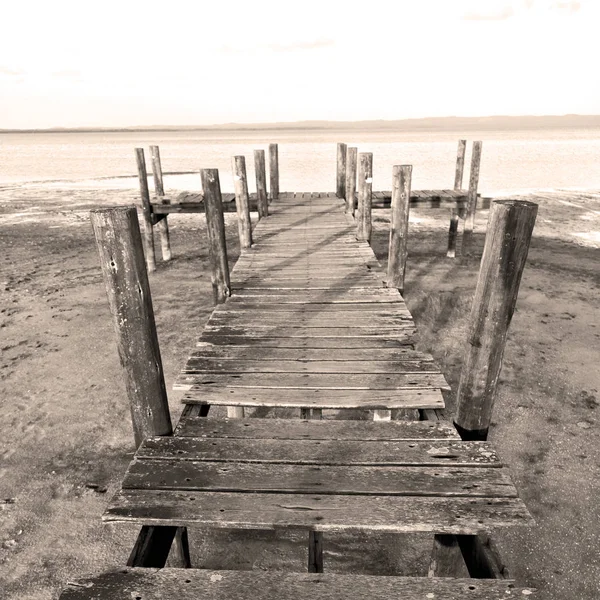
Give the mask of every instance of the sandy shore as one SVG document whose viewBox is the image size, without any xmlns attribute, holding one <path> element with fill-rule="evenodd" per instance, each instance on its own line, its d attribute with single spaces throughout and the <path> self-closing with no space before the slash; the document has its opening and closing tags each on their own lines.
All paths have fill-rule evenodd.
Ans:
<svg viewBox="0 0 600 600">
<path fill-rule="evenodd" d="M 0 588 L 8 599 L 46 600 L 54 597 L 66 581 L 124 565 L 137 532 L 121 525 L 102 526 L 100 518 L 133 453 L 133 440 L 112 327 L 87 211 L 94 206 L 134 203 L 134 191 L 5 189 L 0 190 L 1 305 L 0 424 Z M 600 574 L 600 507 L 598 503 L 600 459 L 600 374 L 598 366 L 600 339 L 600 194 L 562 192 L 539 195 L 539 214 L 506 351 L 491 434 L 538 526 L 496 536 L 513 577 L 546 590 L 549 598 L 596 599 Z M 447 210 L 415 210 L 412 214 L 406 300 L 419 328 L 419 348 L 435 355 L 454 390 L 457 386 L 471 300 L 479 263 L 445 259 Z M 150 279 L 168 390 L 212 308 L 204 219 L 186 214 L 170 218 L 174 259 Z M 209 535 L 193 530 L 194 566 L 304 570 L 304 540 L 291 535 L 262 533 L 252 536 L 250 553 L 241 534 Z M 407 548 L 414 556 L 407 564 L 399 556 L 404 543 L 393 537 L 334 536 L 327 544 L 325 560 L 329 571 L 363 570 L 370 573 L 424 573 L 430 540 L 418 540 Z M 374 249 L 383 262 L 387 251 L 388 211 L 376 212 Z M 237 233 L 233 215 L 226 216 L 231 261 L 238 256 Z M 480 211 L 476 225 L 478 245 L 482 247 L 487 211 Z M 180 394 L 169 393 L 174 418 L 180 414 Z M 454 397 L 447 396 L 451 415 Z"/>
</svg>

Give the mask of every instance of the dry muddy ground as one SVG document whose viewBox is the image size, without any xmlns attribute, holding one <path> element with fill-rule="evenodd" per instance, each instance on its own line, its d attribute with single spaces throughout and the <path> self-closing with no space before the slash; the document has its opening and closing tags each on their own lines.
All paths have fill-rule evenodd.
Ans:
<svg viewBox="0 0 600 600">
<path fill-rule="evenodd" d="M 0 553 L 0 586 L 2 598 L 37 600 L 55 598 L 66 581 L 124 565 L 136 535 L 134 528 L 102 524 L 100 517 L 133 454 L 133 439 L 112 326 L 87 211 L 93 205 L 133 202 L 133 192 L 0 191 Z M 600 373 L 598 369 L 600 354 L 600 201 L 598 195 L 549 195 L 539 198 L 540 209 L 515 315 L 510 330 L 490 434 L 537 523 L 533 527 L 498 533 L 495 537 L 512 575 L 523 583 L 538 586 L 551 598 L 590 600 L 600 597 L 600 503 Z M 454 390 L 458 385 L 471 301 L 478 270 L 478 256 L 468 261 L 445 258 L 447 210 L 413 210 L 405 297 L 419 329 L 418 348 L 433 353 Z M 174 261 L 160 266 L 150 280 L 168 390 L 210 313 L 212 297 L 203 217 L 187 215 L 170 218 Z M 305 570 L 305 540 L 300 536 L 275 532 L 210 534 L 193 530 L 194 567 Z M 329 537 L 325 548 L 325 567 L 331 571 L 424 574 L 431 539 L 404 540 L 394 536 L 345 536 Z M 376 212 L 373 248 L 385 264 L 388 228 L 387 211 Z M 226 217 L 231 262 L 238 254 L 234 216 Z M 487 212 L 481 211 L 476 225 L 478 249 L 482 248 Z M 175 420 L 181 411 L 180 395 L 170 392 L 170 403 Z M 448 394 L 448 414 L 452 414 L 454 396 Z"/>
</svg>

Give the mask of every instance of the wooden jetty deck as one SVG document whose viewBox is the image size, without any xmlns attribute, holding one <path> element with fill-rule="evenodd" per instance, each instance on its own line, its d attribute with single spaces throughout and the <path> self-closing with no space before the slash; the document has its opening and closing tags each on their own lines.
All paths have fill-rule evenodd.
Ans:
<svg viewBox="0 0 600 600">
<path fill-rule="evenodd" d="M 133 398 L 140 390 L 129 387 L 134 418 L 153 435 L 135 434 L 140 444 L 117 495 L 112 499 L 103 518 L 109 522 L 135 523 L 142 527 L 128 567 L 163 567 L 174 539 L 183 565 L 190 567 L 187 527 L 243 529 L 293 529 L 307 532 L 308 571 L 314 575 L 207 571 L 128 569 L 89 580 L 63 592 L 64 599 L 121 598 L 128 593 L 137 598 L 289 598 L 311 593 L 330 598 L 386 598 L 390 597 L 452 599 L 458 598 L 495 599 L 534 593 L 507 580 L 483 534 L 505 527 L 529 524 L 533 521 L 492 446 L 481 438 L 461 437 L 454 426 L 438 419 L 447 383 L 430 355 L 414 350 L 416 328 L 400 292 L 389 283 L 367 242 L 357 241 L 357 224 L 335 194 L 281 194 L 252 233 L 253 246 L 243 252 L 230 276 L 217 238 L 223 223 L 211 211 L 220 201 L 217 171 L 203 171 L 212 248 L 213 282 L 218 303 L 177 381 L 186 407 L 173 436 L 168 426 L 147 423 L 169 413 L 163 389 L 163 401 L 141 411 Z M 324 574 L 328 531 L 405 533 L 430 532 L 435 539 L 429 578 L 420 578 Z M 133 285 L 123 284 L 138 304 L 147 302 L 142 253 L 118 253 L 112 245 L 117 238 L 100 212 L 95 216 L 97 237 L 108 244 L 102 251 L 104 276 L 132 277 Z M 144 365 L 155 351 L 155 332 L 149 335 L 150 343 L 132 344 L 122 296 L 114 314 L 121 332 L 121 357 L 126 365 L 128 352 Z M 374 409 L 382 421 L 321 419 L 325 409 Z M 244 408 L 299 408 L 305 419 L 247 418 Z M 390 410 L 418 408 L 422 420 L 390 421 Z M 500 580 L 454 579 L 458 552 L 472 577 L 496 577 Z M 206 418 L 212 405 L 227 406 L 238 419 Z M 153 321 L 149 310 L 135 313 Z M 128 378 L 139 377 L 129 368 Z M 136 220 L 132 209 L 126 219 Z"/>
</svg>

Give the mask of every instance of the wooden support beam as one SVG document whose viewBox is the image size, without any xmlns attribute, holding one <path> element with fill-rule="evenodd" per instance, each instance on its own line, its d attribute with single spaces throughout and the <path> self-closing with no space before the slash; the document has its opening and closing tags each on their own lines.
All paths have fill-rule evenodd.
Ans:
<svg viewBox="0 0 600 600">
<path fill-rule="evenodd" d="M 336 187 L 336 195 L 340 198 L 344 198 L 345 194 L 346 166 L 346 159 L 347 145 L 344 143 L 338 143 L 337 146 Z"/>
<path fill-rule="evenodd" d="M 411 187 L 412 166 L 408 165 L 393 166 L 391 217 L 388 257 L 387 286 L 397 288 L 402 295 L 404 291 L 405 275 L 407 255 L 407 244 Z"/>
<path fill-rule="evenodd" d="M 265 158 L 265 151 L 261 149 L 257 150 L 254 150 L 254 158 L 256 182 L 257 195 L 258 215 L 259 219 L 267 217 L 269 213 L 266 183 Z"/>
<path fill-rule="evenodd" d="M 463 439 L 474 440 L 483 440 L 487 438 L 507 334 L 516 303 L 520 281 L 525 264 L 537 212 L 537 205 L 527 201 L 501 200 L 492 203 L 484 249 L 471 311 L 469 331 L 457 395 L 457 406 L 455 424 Z"/>
<path fill-rule="evenodd" d="M 119 207 L 91 211 L 91 220 L 99 254 L 104 281 L 117 339 L 117 345 L 130 407 L 136 449 L 146 437 L 172 435 L 172 427 L 148 278 L 144 263 L 141 234 L 135 207 Z M 172 527 L 143 527 L 127 564 L 133 566 L 164 566 L 178 528 Z M 181 532 L 178 536 L 178 554 L 184 566 L 189 566 L 189 549 L 186 536 Z"/>
<path fill-rule="evenodd" d="M 482 141 L 475 141 L 473 144 L 470 173 L 468 195 L 468 203 L 463 236 L 462 252 L 464 256 L 470 252 L 473 239 L 474 225 L 477 203 L 477 194 L 479 178 L 482 147 Z"/>
<path fill-rule="evenodd" d="M 154 244 L 153 231 L 152 208 L 150 202 L 150 197 L 148 185 L 148 178 L 143 148 L 136 148 L 135 150 L 142 207 L 142 211 L 144 226 L 143 238 L 145 259 L 148 273 L 153 273 L 156 269 L 156 264 Z"/>
<path fill-rule="evenodd" d="M 358 174 L 358 202 L 357 225 L 357 232 L 356 236 L 358 241 L 366 241 L 370 243 L 372 230 L 372 173 L 373 157 L 372 153 L 360 153 L 358 156 L 359 161 Z"/>
<path fill-rule="evenodd" d="M 151 145 L 150 147 L 155 191 L 157 198 L 162 199 L 165 195 L 163 181 L 163 177 L 159 147 L 156 145 Z M 165 214 L 165 218 L 155 222 L 157 227 L 161 244 L 162 257 L 164 261 L 168 261 L 172 259 L 169 232 L 167 219 Z"/>
<path fill-rule="evenodd" d="M 324 573 L 323 556 L 323 533 L 321 532 L 309 531 L 308 552 L 308 573 Z"/>
<path fill-rule="evenodd" d="M 346 213 L 354 216 L 355 206 L 356 187 L 357 169 L 357 147 L 348 147 L 346 154 L 345 186 Z"/>
<path fill-rule="evenodd" d="M 208 233 L 211 264 L 211 279 L 215 304 L 222 303 L 231 295 L 230 275 L 227 254 L 225 229 L 218 169 L 201 169 L 201 176 Z"/>
<path fill-rule="evenodd" d="M 248 189 L 245 156 L 236 156 L 232 158 L 232 163 L 234 178 L 234 185 L 239 237 L 241 248 L 246 249 L 250 248 L 253 242 L 252 235 L 252 228 L 249 205 L 250 203 Z"/>
<path fill-rule="evenodd" d="M 279 174 L 278 151 L 278 144 L 272 142 L 269 146 L 269 164 L 270 186 L 270 198 L 272 201 L 279 199 Z"/>
<path fill-rule="evenodd" d="M 452 210 L 449 231 L 447 257 L 452 258 L 456 257 L 456 247 L 458 231 L 459 217 L 458 209 L 454 208 Z M 462 189 L 463 176 L 464 172 L 464 165 L 466 149 L 466 140 L 459 140 L 458 145 L 456 165 L 455 175 L 454 190 L 458 190 Z"/>
</svg>

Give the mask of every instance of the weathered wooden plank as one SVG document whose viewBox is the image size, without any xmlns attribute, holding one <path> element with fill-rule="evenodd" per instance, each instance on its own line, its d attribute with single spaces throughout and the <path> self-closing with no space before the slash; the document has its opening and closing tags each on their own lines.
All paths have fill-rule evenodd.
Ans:
<svg viewBox="0 0 600 600">
<path fill-rule="evenodd" d="M 331 327 L 311 326 L 307 327 L 300 324 L 296 327 L 285 324 L 273 324 L 263 323 L 260 327 L 237 325 L 229 327 L 218 325 L 207 324 L 204 329 L 203 335 L 240 336 L 248 336 L 252 338 L 269 337 L 373 337 L 404 340 L 407 335 L 414 333 L 415 329 L 413 322 L 407 321 L 401 324 L 372 327 L 345 327 L 335 326 Z"/>
<path fill-rule="evenodd" d="M 453 465 L 449 467 L 424 465 L 414 466 L 374 466 L 297 464 L 229 463 L 187 460 L 171 461 L 136 459 L 130 464 L 122 484 L 123 489 L 196 491 L 301 494 L 388 496 L 482 497 L 491 498 L 517 498 L 517 492 L 504 468 L 476 468 Z"/>
<path fill-rule="evenodd" d="M 113 499 L 103 516 L 104 521 L 130 521 L 152 525 L 172 525 L 207 526 L 215 528 L 254 529 L 274 530 L 300 527 L 317 531 L 373 531 L 395 533 L 433 532 L 438 533 L 475 534 L 506 527 L 532 525 L 532 520 L 523 502 L 518 498 L 380 496 L 289 494 L 269 494 L 151 490 L 122 490 Z"/>
<path fill-rule="evenodd" d="M 313 361 L 280 361 L 269 360 L 263 361 L 259 356 L 257 360 L 222 360 L 218 358 L 190 358 L 181 372 L 185 374 L 204 373 L 239 373 L 244 372 L 267 373 L 367 373 L 411 374 L 428 372 L 439 373 L 439 368 L 434 362 L 406 361 Z"/>
<path fill-rule="evenodd" d="M 438 600 L 503 600 L 514 597 L 522 598 L 534 594 L 535 589 L 518 587 L 510 580 L 497 581 L 493 580 L 408 577 L 391 577 L 356 575 L 247 571 L 233 571 L 196 569 L 183 571 L 179 569 L 124 569 L 69 584 L 59 600 L 120 600 L 140 597 L 146 600 L 221 600 L 226 599 L 245 600 L 288 600 L 294 598 L 321 598 L 329 600 L 389 600 L 395 598 L 406 600 L 420 600 L 431 598 Z"/>
<path fill-rule="evenodd" d="M 379 374 L 361 373 L 350 374 L 330 373 L 287 373 L 284 379 L 279 374 L 263 373 L 258 374 L 250 373 L 212 373 L 186 376 L 180 376 L 179 381 L 186 381 L 206 389 L 212 387 L 290 389 L 319 390 L 331 389 L 344 390 L 407 390 L 430 389 L 450 389 L 442 373 L 401 373 L 391 374 L 383 373 Z"/>
<path fill-rule="evenodd" d="M 310 420 L 255 418 L 241 420 L 233 419 L 211 419 L 183 414 L 178 425 L 177 435 L 183 437 L 205 438 L 212 439 L 218 438 L 259 440 L 264 439 L 287 440 L 328 440 L 359 441 L 398 441 L 409 442 L 425 440 L 429 443 L 456 441 L 460 441 L 460 437 L 450 422 L 405 421 L 401 420 L 381 424 L 370 421 L 342 420 Z"/>
<path fill-rule="evenodd" d="M 412 345 L 415 336 L 408 332 L 404 337 L 397 336 L 393 339 L 373 336 L 347 337 L 304 337 L 300 336 L 274 337 L 227 336 L 210 333 L 203 333 L 196 346 L 214 345 L 235 346 L 243 346 L 255 348 L 264 348 L 299 348 L 366 349 L 397 348 L 403 345 Z"/>
<path fill-rule="evenodd" d="M 174 389 L 188 390 L 181 400 L 186 404 L 199 404 L 208 405 L 289 408 L 350 409 L 421 409 L 430 408 L 439 409 L 444 408 L 444 401 L 441 391 L 436 389 L 400 390 L 375 391 L 360 389 L 345 390 L 333 389 L 313 389 L 297 388 L 282 390 L 278 388 L 259 388 L 195 386 L 191 387 L 181 376 L 174 385 Z"/>
<path fill-rule="evenodd" d="M 502 466 L 493 447 L 488 442 L 476 442 L 448 441 L 442 442 L 374 441 L 324 440 L 250 439 L 234 439 L 175 437 L 156 437 L 145 440 L 136 453 L 136 460 L 151 459 L 170 461 L 200 461 L 249 463 L 343 465 L 379 466 L 478 467 L 494 468 Z"/>
<path fill-rule="evenodd" d="M 343 304 L 330 304 L 314 302 L 296 305 L 292 306 L 288 303 L 269 303 L 269 312 L 279 311 L 300 313 L 317 313 L 327 315 L 348 312 L 357 314 L 371 312 L 394 314 L 410 315 L 403 301 L 394 303 L 391 305 L 383 305 L 366 301 L 368 302 L 362 302 Z M 233 303 L 229 298 L 228 302 L 216 309 L 220 314 L 220 311 L 228 312 L 242 312 L 260 310 L 264 305 L 256 301 L 239 302 Z"/>
</svg>

